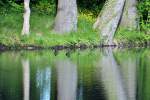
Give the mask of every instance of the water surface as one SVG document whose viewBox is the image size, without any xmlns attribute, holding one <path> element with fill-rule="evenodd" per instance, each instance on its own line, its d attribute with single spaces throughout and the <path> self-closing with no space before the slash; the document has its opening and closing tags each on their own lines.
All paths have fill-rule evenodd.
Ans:
<svg viewBox="0 0 150 100">
<path fill-rule="evenodd" d="M 107 49 L 83 50 L 74 50 L 52 51 L 14 51 L 0 52 L 0 100 L 150 100 L 150 49 L 115 49 L 105 48 Z"/>
</svg>

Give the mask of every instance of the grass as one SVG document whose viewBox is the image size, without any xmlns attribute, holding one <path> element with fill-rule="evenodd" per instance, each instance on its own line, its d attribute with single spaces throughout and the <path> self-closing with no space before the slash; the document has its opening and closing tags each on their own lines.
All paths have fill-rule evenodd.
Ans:
<svg viewBox="0 0 150 100">
<path fill-rule="evenodd" d="M 95 19 L 90 16 L 86 16 L 85 14 L 80 14 L 79 17 L 78 30 L 77 32 L 73 32 L 69 34 L 63 35 L 56 34 L 52 31 L 53 27 L 52 28 L 54 21 L 54 16 L 40 14 L 32 12 L 31 16 L 31 20 L 30 22 L 31 26 L 30 33 L 31 31 L 30 36 L 21 36 L 22 22 L 23 22 L 22 13 L 16 13 L 12 12 L 5 14 L 4 13 L 1 17 L 0 15 L 0 44 L 2 44 L 8 46 L 12 45 L 10 46 L 22 45 L 20 46 L 29 45 L 33 45 L 47 47 L 47 46 L 64 45 L 68 45 L 77 44 L 75 45 L 85 44 L 89 45 L 94 44 L 98 44 L 100 40 L 99 39 L 98 34 L 96 31 L 92 30 L 92 27 L 94 20 Z"/>
<path fill-rule="evenodd" d="M 115 35 L 115 39 L 116 39 L 118 43 L 121 43 L 130 44 L 128 43 L 136 45 L 144 44 L 145 42 L 149 42 L 150 40 L 150 34 L 146 34 L 146 33 L 142 31 L 132 30 L 133 31 L 126 29 L 121 29 L 117 31 Z"/>
<path fill-rule="evenodd" d="M 49 47 L 59 45 L 78 45 L 85 44 L 88 46 L 94 45 L 98 45 L 100 42 L 100 38 L 98 32 L 92 29 L 93 24 L 97 18 L 93 17 L 93 14 L 89 12 L 85 13 L 80 13 L 78 17 L 78 30 L 77 32 L 73 32 L 69 34 L 64 35 L 60 35 L 53 32 L 53 30 L 54 16 L 45 14 L 32 12 L 31 15 L 30 26 L 31 24 L 30 33 L 31 31 L 30 36 L 21 36 L 21 32 L 23 19 L 23 14 L 20 10 L 19 12 L 15 11 L 12 12 L 8 11 L 7 13 L 1 11 L 0 14 L 1 14 L 0 19 L 0 44 L 2 45 L 15 47 L 18 46 L 28 46 L 28 45 L 44 47 Z M 145 43 L 145 41 L 150 41 L 150 35 L 143 33 L 145 32 L 136 31 L 124 30 L 120 30 L 116 33 L 115 37 L 115 41 L 116 39 L 118 43 L 131 43 L 136 44 Z"/>
</svg>

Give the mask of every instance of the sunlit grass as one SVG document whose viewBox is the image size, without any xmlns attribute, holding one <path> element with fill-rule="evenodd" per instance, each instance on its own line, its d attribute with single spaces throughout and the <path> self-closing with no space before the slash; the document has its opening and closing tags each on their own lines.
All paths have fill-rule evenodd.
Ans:
<svg viewBox="0 0 150 100">
<path fill-rule="evenodd" d="M 26 45 L 38 46 L 47 47 L 59 45 L 78 45 L 85 44 L 89 46 L 93 45 L 97 45 L 101 43 L 100 42 L 99 32 L 92 29 L 93 23 L 94 23 L 96 19 L 90 12 L 86 13 L 80 12 L 79 16 L 78 17 L 78 31 L 76 32 L 72 32 L 68 34 L 56 34 L 53 30 L 53 25 L 55 17 L 54 15 L 50 15 L 32 12 L 31 14 L 30 27 L 30 35 L 28 36 L 22 36 L 21 34 L 23 19 L 23 14 L 20 10 L 20 12 L 13 12 L 5 13 L 1 14 L 0 19 L 0 44 L 2 44 L 8 46 L 28 46 Z M 138 44 L 143 43 L 146 41 L 150 41 L 150 35 L 143 33 L 145 32 L 138 31 L 122 30 L 118 30 L 116 34 L 115 35 L 115 41 L 116 39 L 118 43 L 133 43 Z"/>
<path fill-rule="evenodd" d="M 120 29 L 116 32 L 115 37 L 115 39 L 119 42 L 126 43 L 141 44 L 142 43 L 149 42 L 150 40 L 150 35 L 145 33 L 146 32 L 141 31 L 133 30 L 132 31 L 127 29 Z"/>
<path fill-rule="evenodd" d="M 86 16 L 82 14 L 79 15 L 78 27 L 78 31 L 76 32 L 71 32 L 70 34 L 62 35 L 54 33 L 53 29 L 54 17 L 55 16 L 50 15 L 46 15 L 35 13 L 34 12 L 31 14 L 30 27 L 30 36 L 21 36 L 22 22 L 23 22 L 22 13 L 10 13 L 0 16 L 0 34 L 1 32 L 0 39 L 0 43 L 6 45 L 10 46 L 11 45 L 19 45 L 23 46 L 24 45 L 29 45 L 46 46 L 64 45 L 68 45 L 77 44 L 75 45 L 84 44 L 90 45 L 93 44 L 98 44 L 100 40 L 98 36 L 98 33 L 92 29 L 93 22 L 91 17 L 84 18 L 86 17 Z"/>
</svg>

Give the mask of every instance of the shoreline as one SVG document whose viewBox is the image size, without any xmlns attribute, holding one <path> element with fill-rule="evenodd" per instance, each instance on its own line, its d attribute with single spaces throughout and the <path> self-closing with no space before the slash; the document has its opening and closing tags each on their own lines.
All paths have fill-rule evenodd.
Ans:
<svg viewBox="0 0 150 100">
<path fill-rule="evenodd" d="M 122 48 L 139 48 L 146 47 L 150 47 L 150 42 L 146 42 L 142 43 L 137 43 L 139 44 L 133 43 L 120 43 L 117 45 L 102 45 L 104 44 L 96 45 L 97 44 L 89 45 L 85 44 L 75 45 L 62 45 L 48 46 L 44 47 L 44 46 L 28 45 L 21 46 L 19 45 L 8 46 L 1 44 L 0 45 L 0 51 L 4 51 L 19 50 L 48 50 L 46 49 L 57 50 L 72 49 L 89 49 L 87 48 L 91 49 L 100 48 L 110 47 L 115 48 L 113 47 Z"/>
</svg>

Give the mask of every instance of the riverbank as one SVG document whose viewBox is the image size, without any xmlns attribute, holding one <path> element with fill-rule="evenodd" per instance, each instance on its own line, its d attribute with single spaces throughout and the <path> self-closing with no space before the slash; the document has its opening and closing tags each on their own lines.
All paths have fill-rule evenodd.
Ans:
<svg viewBox="0 0 150 100">
<path fill-rule="evenodd" d="M 5 13 L 1 14 L 0 19 L 0 50 L 13 49 L 45 49 L 52 48 L 56 49 L 75 48 L 90 48 L 103 47 L 102 40 L 100 39 L 98 31 L 92 29 L 93 23 L 95 22 L 96 18 L 93 17 L 92 13 L 80 13 L 78 19 L 79 19 L 78 24 L 78 30 L 77 32 L 73 32 L 69 34 L 57 34 L 53 32 L 53 30 L 54 16 L 50 15 L 47 15 L 39 13 L 32 12 L 31 17 L 31 32 L 29 36 L 23 36 L 19 33 L 21 33 L 22 25 L 22 17 L 23 13 L 13 12 L 8 12 L 10 13 Z M 121 30 L 116 33 L 115 38 L 115 45 L 119 46 L 120 47 L 142 46 L 146 46 L 150 45 L 149 40 L 150 42 L 150 35 L 140 31 Z"/>
<path fill-rule="evenodd" d="M 93 45 L 95 44 L 91 45 L 82 44 L 80 45 L 63 45 L 47 46 L 48 47 L 38 46 L 33 45 L 19 46 L 20 45 L 10 46 L 0 45 L 0 51 L 4 51 L 15 50 L 57 50 L 72 49 L 70 50 L 77 49 L 89 49 L 87 48 L 91 49 L 100 48 L 110 47 L 115 48 L 113 47 L 122 48 L 143 48 L 143 47 L 145 48 L 150 47 L 150 42 L 146 42 L 142 43 L 139 44 L 130 42 L 126 43 L 122 43 L 124 42 L 120 43 L 117 45 L 112 45 L 110 46 L 101 44 L 99 45 Z"/>
</svg>

